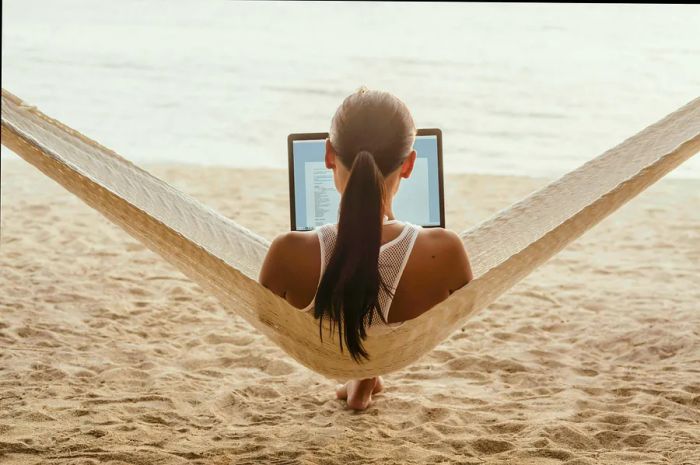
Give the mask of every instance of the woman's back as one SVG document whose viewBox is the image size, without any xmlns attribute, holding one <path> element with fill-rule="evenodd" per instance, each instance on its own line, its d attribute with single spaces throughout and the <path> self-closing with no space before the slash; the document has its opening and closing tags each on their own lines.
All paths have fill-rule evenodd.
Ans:
<svg viewBox="0 0 700 465">
<path fill-rule="evenodd" d="M 396 221 L 391 221 L 383 225 L 379 265 L 380 273 L 385 282 L 394 292 L 393 298 L 380 290 L 380 305 L 388 323 L 395 324 L 418 316 L 448 297 L 451 292 L 465 285 L 472 277 L 461 240 L 454 232 L 439 228 L 426 228 Z M 294 307 L 311 311 L 319 282 L 331 252 L 334 236 L 337 232 L 337 224 L 323 225 L 315 231 L 301 232 L 289 232 L 276 239 L 276 247 L 285 251 L 284 265 L 280 264 L 279 272 L 290 280 L 285 287 L 285 297 Z"/>
</svg>

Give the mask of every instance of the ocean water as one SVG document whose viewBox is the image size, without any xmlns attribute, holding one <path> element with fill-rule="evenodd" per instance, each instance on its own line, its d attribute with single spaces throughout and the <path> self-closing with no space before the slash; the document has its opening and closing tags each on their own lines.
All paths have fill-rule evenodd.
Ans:
<svg viewBox="0 0 700 465">
<path fill-rule="evenodd" d="M 447 172 L 480 172 L 555 177 L 575 168 L 700 95 L 700 7 L 693 5 L 577 5 L 421 3 L 305 3 L 194 1 L 7 0 L 3 2 L 2 87 L 136 162 L 178 162 L 253 167 L 287 167 L 286 138 L 288 133 L 326 131 L 337 105 L 361 85 L 391 91 L 407 103 L 418 126 L 443 129 L 445 166 Z M 674 172 L 675 176 L 700 178 L 700 157 L 694 158 Z"/>
</svg>

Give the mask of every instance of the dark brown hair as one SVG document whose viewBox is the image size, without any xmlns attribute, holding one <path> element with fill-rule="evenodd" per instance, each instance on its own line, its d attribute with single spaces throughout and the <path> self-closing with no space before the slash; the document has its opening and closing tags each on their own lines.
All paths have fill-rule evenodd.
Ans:
<svg viewBox="0 0 700 465">
<path fill-rule="evenodd" d="M 415 124 L 406 105 L 390 93 L 372 90 L 362 87 L 343 101 L 332 119 L 329 137 L 332 146 L 343 166 L 351 171 L 340 203 L 337 240 L 316 294 L 314 311 L 322 333 L 323 318 L 328 317 L 331 322 L 331 332 L 337 323 L 341 350 L 344 342 L 356 363 L 363 357 L 370 359 L 361 342 L 366 338 L 366 326 L 371 324 L 375 312 L 385 322 L 378 298 L 380 286 L 389 291 L 378 270 L 378 261 L 381 243 L 384 191 L 384 177 L 398 169 L 412 151 L 416 133 Z"/>
</svg>

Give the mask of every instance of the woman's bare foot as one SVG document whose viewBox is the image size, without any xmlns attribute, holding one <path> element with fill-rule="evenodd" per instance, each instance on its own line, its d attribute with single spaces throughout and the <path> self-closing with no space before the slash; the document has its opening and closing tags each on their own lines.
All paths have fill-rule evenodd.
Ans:
<svg viewBox="0 0 700 465">
<path fill-rule="evenodd" d="M 353 380 L 349 381 L 344 385 L 338 385 L 336 388 L 336 397 L 339 399 L 347 399 L 347 405 L 354 410 L 364 410 L 369 406 L 372 400 L 372 395 L 382 391 L 384 386 L 381 376 L 377 377 L 359 380 Z"/>
</svg>

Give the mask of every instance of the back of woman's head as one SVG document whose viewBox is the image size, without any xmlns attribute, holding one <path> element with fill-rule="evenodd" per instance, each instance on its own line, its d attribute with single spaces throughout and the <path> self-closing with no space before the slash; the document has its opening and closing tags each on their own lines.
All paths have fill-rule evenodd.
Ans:
<svg viewBox="0 0 700 465">
<path fill-rule="evenodd" d="M 345 99 L 332 118 L 329 139 L 337 158 L 350 173 L 341 199 L 336 243 L 316 294 L 314 313 L 322 330 L 323 318 L 328 317 L 333 329 L 337 323 L 341 351 L 344 342 L 354 360 L 369 359 L 361 341 L 366 338 L 366 328 L 377 316 L 386 322 L 379 301 L 380 286 L 390 293 L 388 286 L 382 282 L 378 267 L 385 197 L 384 178 L 402 165 L 413 148 L 416 132 L 415 124 L 406 105 L 391 93 L 369 90 L 363 87 Z"/>
</svg>

